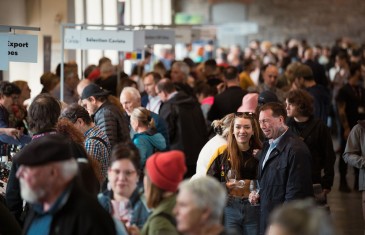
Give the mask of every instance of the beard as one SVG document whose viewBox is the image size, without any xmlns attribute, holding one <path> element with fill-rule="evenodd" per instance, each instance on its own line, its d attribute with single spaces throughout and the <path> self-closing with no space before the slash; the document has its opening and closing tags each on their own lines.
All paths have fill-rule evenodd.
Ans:
<svg viewBox="0 0 365 235">
<path fill-rule="evenodd" d="M 22 179 L 20 179 L 20 185 L 21 193 L 21 197 L 26 201 L 33 204 L 35 203 L 39 203 L 41 198 L 44 197 L 44 196 L 46 193 L 44 189 L 35 190 L 31 189 L 27 183 Z"/>
</svg>

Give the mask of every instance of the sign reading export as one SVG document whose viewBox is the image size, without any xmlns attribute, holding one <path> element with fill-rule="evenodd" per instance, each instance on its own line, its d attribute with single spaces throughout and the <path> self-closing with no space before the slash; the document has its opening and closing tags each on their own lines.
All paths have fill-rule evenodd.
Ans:
<svg viewBox="0 0 365 235">
<path fill-rule="evenodd" d="M 16 34 L 14 35 L 8 35 L 8 41 L 7 45 L 8 49 L 8 61 L 17 62 L 24 62 L 37 63 L 38 47 L 38 36 L 36 35 L 24 35 Z"/>
<path fill-rule="evenodd" d="M 89 30 L 69 29 L 65 29 L 64 43 L 65 49 L 96 49 L 107 50 L 130 51 L 143 50 L 145 42 L 145 31 L 123 31 L 101 30 Z"/>
</svg>

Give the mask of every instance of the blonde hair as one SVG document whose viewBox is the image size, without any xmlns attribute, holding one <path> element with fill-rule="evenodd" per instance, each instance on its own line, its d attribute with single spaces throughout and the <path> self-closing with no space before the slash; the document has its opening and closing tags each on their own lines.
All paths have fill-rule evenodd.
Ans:
<svg viewBox="0 0 365 235">
<path fill-rule="evenodd" d="M 214 130 L 215 133 L 220 135 L 224 138 L 227 139 L 231 123 L 234 118 L 234 114 L 232 113 L 230 114 L 228 114 L 221 119 L 220 120 L 216 120 L 212 122 L 212 126 Z"/>
<path fill-rule="evenodd" d="M 135 108 L 131 114 L 131 119 L 137 120 L 138 122 L 144 126 L 146 126 L 149 128 L 155 128 L 155 126 L 153 118 L 151 116 L 151 112 L 145 108 L 143 107 L 137 107 L 139 108 Z"/>
</svg>

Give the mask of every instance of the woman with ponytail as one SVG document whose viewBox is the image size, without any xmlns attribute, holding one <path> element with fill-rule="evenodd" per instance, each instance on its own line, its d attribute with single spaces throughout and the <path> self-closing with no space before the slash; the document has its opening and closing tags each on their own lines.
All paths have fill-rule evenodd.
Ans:
<svg viewBox="0 0 365 235">
<path fill-rule="evenodd" d="M 222 153 L 222 152 L 226 147 L 228 134 L 230 125 L 234 117 L 234 113 L 228 114 L 221 119 L 213 121 L 211 125 L 212 125 L 214 132 L 216 135 L 206 143 L 200 152 L 197 162 L 196 173 L 192 176 L 192 180 L 202 176 L 205 176 L 207 171 L 207 166 L 211 158 L 218 155 Z"/>
<path fill-rule="evenodd" d="M 157 151 L 163 151 L 166 147 L 166 141 L 162 134 L 157 132 L 154 124 L 154 120 L 151 118 L 150 111 L 142 107 L 139 107 L 134 109 L 132 113 L 130 118 L 130 122 L 131 126 L 136 133 L 134 135 L 132 139 L 133 142 L 138 149 L 140 154 L 141 160 L 141 170 L 144 168 L 147 158 Z"/>
</svg>

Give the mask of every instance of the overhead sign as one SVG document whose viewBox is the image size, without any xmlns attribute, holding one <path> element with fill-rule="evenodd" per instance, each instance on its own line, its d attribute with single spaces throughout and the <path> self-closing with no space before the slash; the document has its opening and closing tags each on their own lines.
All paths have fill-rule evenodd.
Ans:
<svg viewBox="0 0 365 235">
<path fill-rule="evenodd" d="M 8 41 L 7 45 L 8 51 L 8 59 L 9 61 L 18 62 L 24 62 L 37 63 L 38 47 L 38 37 L 37 35 L 33 35 L 9 34 L 8 37 Z"/>
<path fill-rule="evenodd" d="M 192 31 L 192 41 L 203 40 L 207 41 L 211 40 L 215 40 L 216 38 L 216 28 L 214 27 L 201 27 L 199 28 L 193 28 Z"/>
<path fill-rule="evenodd" d="M 217 33 L 220 35 L 243 35 L 254 34 L 258 33 L 258 25 L 257 23 L 247 22 L 239 22 L 235 23 L 228 23 L 220 25 L 217 28 Z"/>
<path fill-rule="evenodd" d="M 107 50 L 130 51 L 143 50 L 145 43 L 145 31 L 124 31 L 102 30 L 89 30 L 69 29 L 65 29 L 64 43 L 65 49 L 96 49 Z"/>
<path fill-rule="evenodd" d="M 191 28 L 175 28 L 175 39 L 176 43 L 191 43 L 192 41 L 192 32 Z"/>
<path fill-rule="evenodd" d="M 156 29 L 151 30 L 145 30 L 145 43 L 146 45 L 165 44 L 170 44 L 174 45 L 175 43 L 175 31 L 170 29 Z"/>
<path fill-rule="evenodd" d="M 0 35 L 0 66 L 0 70 L 8 70 L 9 65 L 8 54 L 8 45 L 7 47 L 8 37 L 9 39 L 8 35 Z"/>
</svg>

